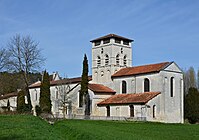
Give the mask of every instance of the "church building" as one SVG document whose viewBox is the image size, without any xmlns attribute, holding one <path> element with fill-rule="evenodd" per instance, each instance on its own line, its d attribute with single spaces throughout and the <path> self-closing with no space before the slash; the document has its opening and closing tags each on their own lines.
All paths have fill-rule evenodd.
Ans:
<svg viewBox="0 0 199 140">
<path fill-rule="evenodd" d="M 138 66 L 132 66 L 133 62 L 132 57 L 132 49 L 133 40 L 113 34 L 108 34 L 108 35 L 91 40 L 92 46 L 92 76 L 89 76 L 89 86 L 88 84 L 91 106 L 90 104 L 91 114 L 91 118 L 95 119 L 99 118 L 108 119 L 127 119 L 149 121 L 171 123 L 182 123 L 184 122 L 183 83 L 183 75 L 182 71 L 175 62 L 163 62 Z M 81 87 L 80 88 L 81 77 L 75 78 L 55 79 L 50 82 L 51 85 L 50 89 L 51 93 L 52 111 L 53 115 L 59 117 L 83 117 L 85 107 L 79 92 Z M 37 82 L 29 86 L 33 108 L 35 112 L 35 106 L 39 105 L 40 89 L 41 82 Z"/>
</svg>

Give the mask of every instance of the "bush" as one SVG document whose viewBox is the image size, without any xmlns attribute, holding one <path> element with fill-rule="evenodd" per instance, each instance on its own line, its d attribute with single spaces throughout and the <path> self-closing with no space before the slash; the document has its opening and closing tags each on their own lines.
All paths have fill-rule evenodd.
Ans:
<svg viewBox="0 0 199 140">
<path fill-rule="evenodd" d="M 24 98 L 25 94 L 23 90 L 22 90 L 18 92 L 17 101 L 17 110 L 19 113 L 23 113 L 26 107 L 25 102 L 25 96 Z"/>
<path fill-rule="evenodd" d="M 35 109 L 36 111 L 36 115 L 39 116 L 42 112 L 41 107 L 37 105 L 36 105 Z"/>
</svg>

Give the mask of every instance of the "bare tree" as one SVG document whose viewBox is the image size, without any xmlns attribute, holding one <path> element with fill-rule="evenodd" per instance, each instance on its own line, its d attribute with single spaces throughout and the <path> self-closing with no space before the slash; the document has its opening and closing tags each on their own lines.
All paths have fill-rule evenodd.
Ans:
<svg viewBox="0 0 199 140">
<path fill-rule="evenodd" d="M 72 103 L 69 94 L 72 90 L 74 88 L 71 88 L 70 83 L 71 85 L 70 80 L 71 79 L 65 78 L 61 80 L 59 80 L 59 82 L 56 88 L 57 88 L 58 94 L 60 95 L 57 101 L 58 106 L 61 106 L 60 110 L 61 109 L 63 114 L 63 118 L 66 118 L 66 114 L 69 114 L 70 117 L 72 110 Z M 68 111 L 70 112 L 67 112 Z"/>
<path fill-rule="evenodd" d="M 24 81 L 25 83 L 27 99 L 28 99 L 29 109 L 31 109 L 31 102 L 28 87 L 30 83 L 29 82 L 29 73 L 37 71 L 43 63 L 45 59 L 43 58 L 41 54 L 41 50 L 38 47 L 38 43 L 33 40 L 30 36 L 22 36 L 18 34 L 14 36 L 13 36 L 8 43 L 8 51 L 10 58 L 9 56 L 9 61 L 8 65 L 10 70 L 16 71 L 18 72 L 22 72 Z"/>
<path fill-rule="evenodd" d="M 189 88 L 193 87 L 196 88 L 197 86 L 197 77 L 195 71 L 193 67 L 188 68 L 190 69 L 184 71 L 184 84 L 185 92 L 183 93 L 188 94 Z"/>
<path fill-rule="evenodd" d="M 196 75 L 195 71 L 193 67 L 190 67 L 188 71 L 189 76 L 190 80 L 190 87 L 192 87 L 196 88 Z"/>
<path fill-rule="evenodd" d="M 6 68 L 8 62 L 9 56 L 8 51 L 7 53 L 6 49 L 2 48 L 0 50 L 0 71 L 5 68 Z"/>
</svg>

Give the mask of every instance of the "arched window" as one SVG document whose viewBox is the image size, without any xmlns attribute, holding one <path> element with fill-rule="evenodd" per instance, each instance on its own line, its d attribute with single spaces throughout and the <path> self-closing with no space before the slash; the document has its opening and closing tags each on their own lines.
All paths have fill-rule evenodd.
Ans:
<svg viewBox="0 0 199 140">
<path fill-rule="evenodd" d="M 127 63 L 127 56 L 125 55 L 123 61 L 125 67 Z"/>
<path fill-rule="evenodd" d="M 104 51 L 102 47 L 101 49 L 101 53 L 102 55 Z"/>
<path fill-rule="evenodd" d="M 127 91 L 127 85 L 126 81 L 122 81 L 122 93 L 126 93 Z"/>
<path fill-rule="evenodd" d="M 55 97 L 55 99 L 58 99 L 58 89 L 55 94 L 56 94 Z"/>
<path fill-rule="evenodd" d="M 121 54 L 123 54 L 123 48 L 121 48 Z"/>
<path fill-rule="evenodd" d="M 119 65 L 119 54 L 117 54 L 116 59 L 116 65 Z"/>
<path fill-rule="evenodd" d="M 156 105 L 153 105 L 153 118 L 157 117 L 156 116 Z"/>
<path fill-rule="evenodd" d="M 145 78 L 144 81 L 144 92 L 149 92 L 150 90 L 150 82 L 148 78 Z"/>
<path fill-rule="evenodd" d="M 35 98 L 34 98 L 36 102 L 37 100 L 37 90 L 35 88 Z"/>
<path fill-rule="evenodd" d="M 171 77 L 170 82 L 170 96 L 173 97 L 174 95 L 174 77 Z"/>
<path fill-rule="evenodd" d="M 107 117 L 110 117 L 110 106 L 106 106 L 107 112 Z"/>
<path fill-rule="evenodd" d="M 101 64 L 101 60 L 100 56 L 97 56 L 97 66 L 100 66 Z"/>
<path fill-rule="evenodd" d="M 109 63 L 109 57 L 106 53 L 105 58 L 105 65 L 108 65 Z"/>
<path fill-rule="evenodd" d="M 104 71 L 101 71 L 101 75 L 103 78 L 104 74 Z"/>
<path fill-rule="evenodd" d="M 132 105 L 130 105 L 130 117 L 134 117 L 134 106 Z"/>
</svg>

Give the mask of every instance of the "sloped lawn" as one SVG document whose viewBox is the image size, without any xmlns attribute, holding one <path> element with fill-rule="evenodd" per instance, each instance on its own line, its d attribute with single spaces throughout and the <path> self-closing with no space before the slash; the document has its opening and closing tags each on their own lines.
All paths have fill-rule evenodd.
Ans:
<svg viewBox="0 0 199 140">
<path fill-rule="evenodd" d="M 11 139 L 9 140 L 17 139 L 21 140 L 32 139 L 48 139 L 57 140 L 61 139 L 66 140 L 64 139 L 74 140 L 78 139 L 81 140 L 109 140 L 113 139 L 124 140 L 141 140 L 139 139 L 146 140 L 156 140 L 154 139 L 161 140 L 178 140 L 176 139 L 183 140 L 188 140 L 199 139 L 199 125 L 179 124 L 170 124 L 152 123 L 136 122 L 114 121 L 101 121 L 79 120 L 65 120 L 56 122 L 54 125 L 51 125 L 41 119 L 40 118 L 28 115 L 0 115 L 0 139 L 4 140 L 5 139 Z"/>
<path fill-rule="evenodd" d="M 20 140 L 39 139 L 47 139 L 51 140 L 62 139 L 62 137 L 59 133 L 55 132 L 53 126 L 49 125 L 48 123 L 41 119 L 40 118 L 29 115 L 0 115 L 0 140 L 12 140 L 16 139 Z"/>
</svg>

